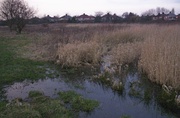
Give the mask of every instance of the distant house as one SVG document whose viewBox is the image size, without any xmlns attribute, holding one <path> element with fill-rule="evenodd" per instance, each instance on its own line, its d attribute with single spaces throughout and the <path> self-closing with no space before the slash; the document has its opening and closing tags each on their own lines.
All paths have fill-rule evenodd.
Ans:
<svg viewBox="0 0 180 118">
<path fill-rule="evenodd" d="M 95 21 L 95 17 L 93 16 L 86 15 L 85 13 L 81 15 L 76 17 L 76 19 L 78 22 L 85 23 L 93 23 Z"/>
<path fill-rule="evenodd" d="M 119 22 L 123 19 L 121 17 L 116 15 L 115 13 L 113 16 L 112 14 L 112 20 L 114 23 Z"/>
<path fill-rule="evenodd" d="M 152 20 L 157 21 L 158 20 L 171 21 L 177 20 L 177 16 L 173 13 L 171 12 L 168 14 L 163 14 L 165 13 L 160 14 L 160 12 L 158 15 L 154 15 L 152 18 Z"/>
<path fill-rule="evenodd" d="M 125 20 L 125 22 L 132 23 L 139 22 L 140 18 L 139 16 L 132 12 L 130 12 L 130 13 L 126 15 Z"/>
<path fill-rule="evenodd" d="M 120 22 L 121 18 L 122 17 L 115 15 L 117 14 L 110 15 L 112 14 L 108 13 L 104 15 L 103 15 L 101 19 L 102 22 L 109 22 L 107 23 L 115 22 L 113 23 L 117 22 Z"/>
<path fill-rule="evenodd" d="M 163 20 L 167 20 L 168 18 L 167 17 L 168 15 L 164 13 L 160 14 L 162 13 L 158 13 L 158 15 L 154 15 L 152 16 L 152 20 L 156 21 L 161 20 L 162 21 Z"/>
<path fill-rule="evenodd" d="M 48 15 L 42 18 L 43 22 L 50 23 L 60 22 L 58 21 L 61 20 L 57 17 L 56 16 L 52 17 Z"/>
<path fill-rule="evenodd" d="M 140 17 L 140 21 L 143 22 L 151 22 L 155 16 L 153 15 L 143 15 Z"/>
<path fill-rule="evenodd" d="M 59 22 L 60 20 L 60 18 L 56 16 L 55 16 L 51 19 L 55 22 Z"/>
<path fill-rule="evenodd" d="M 148 15 L 146 16 L 150 18 L 148 20 L 152 21 L 150 20 L 156 20 L 154 19 L 155 17 L 154 13 L 153 15 Z M 145 15 L 144 17 L 146 17 Z"/>
<path fill-rule="evenodd" d="M 176 17 L 177 20 L 180 21 L 180 15 L 179 13 Z"/>
<path fill-rule="evenodd" d="M 52 17 L 48 15 L 46 15 L 48 16 L 44 18 L 48 21 L 48 22 L 53 23 L 55 22 L 53 18 L 54 17 Z"/>
<path fill-rule="evenodd" d="M 42 23 L 41 19 L 37 17 L 34 17 L 28 20 L 29 25 L 30 24 L 38 24 Z"/>
<path fill-rule="evenodd" d="M 60 22 L 65 22 L 66 23 L 72 20 L 72 17 L 70 15 L 66 14 L 64 16 L 60 17 Z"/>
<path fill-rule="evenodd" d="M 176 15 L 174 13 L 170 12 L 167 16 L 167 20 L 172 21 L 177 20 L 176 17 Z"/>
<path fill-rule="evenodd" d="M 101 17 L 102 22 L 112 22 L 113 18 L 113 16 L 109 13 L 106 14 L 102 16 L 102 19 Z"/>
<path fill-rule="evenodd" d="M 154 21 L 158 20 L 158 17 L 156 15 L 152 15 L 152 20 Z"/>
</svg>

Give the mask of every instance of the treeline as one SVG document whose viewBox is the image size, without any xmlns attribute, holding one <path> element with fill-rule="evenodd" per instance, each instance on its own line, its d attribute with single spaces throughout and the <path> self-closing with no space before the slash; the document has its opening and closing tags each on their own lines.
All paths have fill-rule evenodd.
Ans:
<svg viewBox="0 0 180 118">
<path fill-rule="evenodd" d="M 72 16 L 65 14 L 66 15 L 60 17 L 58 16 L 54 16 L 52 17 L 48 15 L 41 18 L 39 17 L 34 17 L 35 13 L 34 9 L 28 6 L 28 4 L 22 0 L 4 0 L 1 5 L 0 8 L 0 26 L 7 26 L 9 27 L 11 31 L 16 31 L 17 33 L 21 33 L 26 24 L 38 24 L 59 23 L 154 23 L 175 22 L 180 22 L 180 14 L 175 14 L 175 9 L 169 10 L 165 8 L 161 8 L 159 7 L 155 9 L 151 9 L 144 12 L 143 12 L 141 16 L 136 14 L 137 13 L 129 12 L 125 12 L 121 15 L 117 15 L 116 13 L 113 14 L 109 12 L 105 14 L 102 12 L 96 12 L 94 16 L 92 15 L 88 15 L 84 13 L 82 15 Z M 14 9 L 14 11 L 11 10 Z"/>
</svg>

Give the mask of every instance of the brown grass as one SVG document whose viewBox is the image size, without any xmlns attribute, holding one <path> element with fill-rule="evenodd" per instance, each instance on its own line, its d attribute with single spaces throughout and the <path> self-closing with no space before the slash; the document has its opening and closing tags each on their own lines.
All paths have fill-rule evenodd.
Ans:
<svg viewBox="0 0 180 118">
<path fill-rule="evenodd" d="M 160 84 L 164 84 L 174 86 L 172 87 L 180 89 L 180 42 L 180 35 L 179 30 L 180 32 L 180 27 L 178 26 L 163 26 L 161 27 L 156 27 L 155 32 L 148 37 L 146 39 L 143 43 L 142 46 L 142 50 L 141 57 L 139 63 L 139 67 L 142 71 L 147 73 L 150 79 L 151 80 Z"/>
<path fill-rule="evenodd" d="M 72 43 L 74 44 L 69 43 L 65 45 L 61 45 L 60 43 L 57 54 L 57 63 L 62 65 L 63 66 L 78 66 L 84 64 L 99 64 L 99 63 L 101 56 L 101 48 L 97 42 L 93 41 L 89 42 L 81 43 Z"/>
<path fill-rule="evenodd" d="M 179 89 L 180 83 L 180 39 L 179 41 L 180 36 L 179 32 L 180 28 L 179 26 L 171 25 L 170 26 L 166 25 L 162 26 L 154 25 L 131 25 L 126 28 L 121 28 L 114 30 L 105 30 L 99 33 L 94 33 L 94 36 L 88 39 L 91 42 L 85 42 L 79 44 L 73 43 L 75 44 L 68 44 L 60 48 L 59 49 L 58 54 L 60 55 L 58 61 L 61 64 L 69 65 L 73 65 L 77 66 L 83 62 L 90 62 L 96 63 L 102 60 L 100 55 L 111 55 L 111 63 L 115 65 L 120 65 L 120 66 L 124 64 L 133 62 L 133 61 L 138 59 L 139 66 L 139 70 L 148 74 L 150 80 L 160 84 L 164 84 L 172 86 L 175 88 Z M 96 52 L 99 52 L 95 55 L 95 54 Z"/>
<path fill-rule="evenodd" d="M 111 53 L 110 54 L 112 55 L 112 59 L 111 60 L 113 65 L 123 66 L 121 65 L 126 64 L 127 64 L 131 63 L 137 59 L 138 59 L 141 53 L 141 43 L 127 43 L 125 44 L 118 44 L 118 46 L 112 49 Z"/>
<path fill-rule="evenodd" d="M 24 51 L 21 55 L 27 58 L 42 60 L 49 60 L 57 62 L 60 66 L 79 66 L 85 64 L 98 64 L 102 61 L 102 57 L 106 55 L 110 55 L 111 59 L 110 60 L 113 65 L 121 65 L 133 62 L 134 60 L 138 60 L 138 67 L 140 72 L 147 73 L 149 79 L 157 83 L 169 85 L 175 88 L 180 89 L 180 32 L 180 25 L 160 25 L 150 24 L 152 25 L 133 24 L 129 25 L 125 24 L 76 24 L 68 24 L 56 25 L 52 24 L 47 27 L 43 27 L 42 25 L 36 26 L 30 26 L 25 29 L 28 33 L 22 34 L 26 37 L 31 38 L 30 43 L 23 47 Z M 5 33 L 1 31 L 0 34 L 5 34 Z"/>
</svg>

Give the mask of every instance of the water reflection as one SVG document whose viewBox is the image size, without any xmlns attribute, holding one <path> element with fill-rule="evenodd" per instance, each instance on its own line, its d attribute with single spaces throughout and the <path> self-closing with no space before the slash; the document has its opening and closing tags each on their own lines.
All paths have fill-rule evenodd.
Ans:
<svg viewBox="0 0 180 118">
<path fill-rule="evenodd" d="M 177 118 L 169 112 L 164 111 L 164 109 L 159 106 L 155 98 L 158 89 L 157 86 L 151 83 L 142 77 L 135 71 L 130 73 L 124 72 L 125 74 L 121 76 L 115 78 L 122 80 L 125 89 L 121 94 L 116 91 L 111 89 L 111 87 L 98 81 L 94 81 L 93 77 L 81 76 L 72 76 L 68 77 L 67 75 L 54 79 L 47 78 L 42 80 L 34 81 L 26 81 L 19 83 L 15 83 L 9 86 L 5 86 L 4 91 L 6 92 L 5 94 L 8 100 L 10 101 L 15 98 L 20 98 L 27 99 L 29 91 L 36 90 L 41 91 L 47 96 L 54 98 L 58 97 L 57 92 L 62 91 L 73 90 L 83 95 L 84 97 L 100 101 L 100 106 L 91 113 L 80 113 L 80 117 L 85 118 L 83 117 L 92 118 L 119 118 L 124 115 L 127 115 L 133 118 Z"/>
</svg>

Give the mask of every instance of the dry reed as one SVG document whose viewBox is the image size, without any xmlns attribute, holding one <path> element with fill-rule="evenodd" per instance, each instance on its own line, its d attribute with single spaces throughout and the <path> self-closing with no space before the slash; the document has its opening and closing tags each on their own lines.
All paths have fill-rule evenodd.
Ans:
<svg viewBox="0 0 180 118">
<path fill-rule="evenodd" d="M 84 64 L 98 64 L 100 61 L 101 53 L 101 49 L 98 43 L 96 42 L 90 41 L 92 42 L 79 43 L 69 44 L 71 43 L 64 45 L 60 45 L 58 49 L 57 56 L 57 63 L 62 65 L 63 66 L 78 66 Z"/>
<path fill-rule="evenodd" d="M 133 62 L 136 58 L 138 61 L 138 67 L 140 72 L 144 72 L 148 75 L 150 80 L 160 84 L 164 84 L 172 86 L 175 88 L 180 89 L 180 32 L 180 25 L 156 25 L 154 24 L 150 25 L 134 24 L 128 25 L 124 24 L 120 25 L 107 25 L 103 24 L 91 25 L 87 24 L 81 25 L 71 25 L 67 24 L 62 26 L 57 26 L 51 25 L 47 28 L 40 26 L 35 29 L 37 30 L 32 30 L 33 26 L 26 30 L 32 33 L 24 35 L 32 39 L 30 44 L 24 47 L 24 49 L 29 50 L 24 53 L 25 57 L 34 59 L 47 60 L 55 60 L 59 64 L 65 66 L 78 66 L 86 63 L 93 64 L 98 64 L 102 60 L 101 58 L 105 55 L 111 55 L 112 58 L 110 59 L 111 63 L 116 65 L 120 65 Z"/>
<path fill-rule="evenodd" d="M 90 26 L 86 25 L 82 27 L 78 26 L 76 35 L 72 30 L 66 35 L 66 39 L 68 39 L 68 42 L 59 42 L 57 54 L 57 60 L 58 64 L 69 66 L 78 66 L 84 63 L 88 63 L 95 64 L 99 63 L 102 59 L 101 60 L 102 55 L 111 55 L 112 58 L 110 60 L 112 64 L 117 65 L 121 65 L 132 62 L 139 59 L 139 64 L 138 66 L 140 71 L 147 73 L 150 79 L 155 82 L 161 84 L 166 84 L 174 87 L 179 89 L 180 83 L 179 79 L 180 77 L 180 52 L 179 54 L 180 48 L 180 42 L 179 40 L 180 34 L 177 32 L 180 31 L 180 27 L 173 25 L 138 25 L 130 25 L 126 27 L 119 27 L 113 28 L 113 26 L 103 26 L 105 28 L 99 31 L 99 27 L 103 28 L 100 26 Z M 68 28 L 72 28 L 77 29 L 74 27 L 68 26 Z"/>
<path fill-rule="evenodd" d="M 124 44 L 119 44 L 117 47 L 113 48 L 110 54 L 112 55 L 111 61 L 113 65 L 122 66 L 123 64 L 127 64 L 131 63 L 137 59 L 138 59 L 141 53 L 141 43 L 128 43 Z"/>
<path fill-rule="evenodd" d="M 180 89 L 180 39 L 180 33 L 179 35 L 180 27 L 178 26 L 162 26 L 160 27 L 154 27 L 155 32 L 145 40 L 142 45 L 142 51 L 139 63 L 139 67 L 143 72 L 147 73 L 151 81 L 152 81 L 156 82 L 160 84 L 164 84 L 172 86 L 175 88 Z"/>
</svg>

